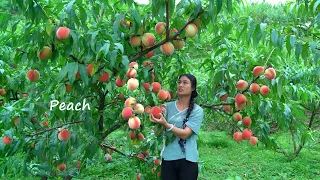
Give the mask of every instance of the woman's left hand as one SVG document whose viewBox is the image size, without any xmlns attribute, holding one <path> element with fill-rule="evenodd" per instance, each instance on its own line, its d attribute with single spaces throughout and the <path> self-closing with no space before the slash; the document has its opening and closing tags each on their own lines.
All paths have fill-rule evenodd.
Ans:
<svg viewBox="0 0 320 180">
<path fill-rule="evenodd" d="M 149 116 L 150 117 L 150 121 L 156 123 L 163 125 L 166 125 L 167 123 L 166 119 L 164 118 L 162 114 L 161 113 L 161 117 L 158 119 L 153 116 L 151 112 Z"/>
</svg>

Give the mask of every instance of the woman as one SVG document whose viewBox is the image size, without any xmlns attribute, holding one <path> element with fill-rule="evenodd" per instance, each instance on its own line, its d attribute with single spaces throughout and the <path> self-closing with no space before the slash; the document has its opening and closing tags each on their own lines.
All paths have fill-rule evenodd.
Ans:
<svg viewBox="0 0 320 180">
<path fill-rule="evenodd" d="M 165 117 L 161 116 L 158 120 L 150 113 L 150 121 L 163 125 L 167 130 L 166 137 L 173 137 L 166 147 L 163 148 L 162 153 L 161 176 L 163 180 L 197 180 L 198 174 L 198 153 L 196 141 L 200 128 L 201 123 L 203 119 L 203 109 L 194 102 L 194 98 L 196 98 L 198 94 L 196 90 L 197 80 L 192 74 L 184 74 L 179 77 L 177 88 L 178 89 L 177 94 L 179 98 L 178 100 L 160 106 Z M 170 139 L 166 138 L 167 142 Z"/>
</svg>

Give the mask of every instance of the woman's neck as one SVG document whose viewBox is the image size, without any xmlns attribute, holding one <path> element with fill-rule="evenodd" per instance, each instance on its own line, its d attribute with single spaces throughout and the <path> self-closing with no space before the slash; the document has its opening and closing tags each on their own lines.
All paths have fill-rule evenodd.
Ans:
<svg viewBox="0 0 320 180">
<path fill-rule="evenodd" d="M 180 96 L 177 102 L 177 106 L 178 105 L 180 109 L 184 109 L 188 107 L 189 107 L 190 100 L 190 96 L 182 96 L 181 98 Z"/>
</svg>

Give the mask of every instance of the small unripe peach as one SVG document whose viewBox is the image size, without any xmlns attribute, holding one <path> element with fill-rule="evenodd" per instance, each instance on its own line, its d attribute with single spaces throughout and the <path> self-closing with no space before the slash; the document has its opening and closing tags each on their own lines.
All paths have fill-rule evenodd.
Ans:
<svg viewBox="0 0 320 180">
<path fill-rule="evenodd" d="M 151 112 L 151 107 L 149 106 L 148 105 L 145 109 L 145 113 L 150 114 Z"/>
<path fill-rule="evenodd" d="M 251 118 L 247 116 L 243 118 L 242 122 L 243 126 L 246 126 L 247 127 L 251 125 Z"/>
<path fill-rule="evenodd" d="M 222 101 L 226 101 L 228 97 L 228 94 L 223 94 L 225 95 L 220 96 L 220 100 Z"/>
<path fill-rule="evenodd" d="M 149 152 L 147 149 L 146 151 L 142 153 L 146 156 L 150 153 Z"/>
<path fill-rule="evenodd" d="M 6 92 L 5 89 L 0 89 L 0 94 L 1 96 L 5 96 Z"/>
<path fill-rule="evenodd" d="M 94 64 L 91 64 L 87 65 L 86 69 L 89 76 L 93 76 L 92 72 L 93 73 L 92 71 L 93 65 Z"/>
<path fill-rule="evenodd" d="M 136 139 L 136 133 L 133 131 L 129 131 L 130 139 L 132 140 Z"/>
<path fill-rule="evenodd" d="M 275 78 L 276 76 L 276 72 L 273 68 L 269 68 L 265 70 L 264 75 L 267 79 L 271 80 Z"/>
<path fill-rule="evenodd" d="M 241 121 L 242 119 L 242 115 L 238 112 L 237 112 L 233 114 L 233 119 L 236 121 Z"/>
<path fill-rule="evenodd" d="M 159 166 L 161 161 L 159 160 L 161 159 L 156 159 L 155 158 L 154 163 L 155 166 Z"/>
<path fill-rule="evenodd" d="M 149 47 L 153 45 L 154 45 L 154 44 L 156 40 L 155 36 L 153 34 L 149 33 L 144 33 L 146 34 L 143 34 L 142 38 L 142 42 L 144 46 Z"/>
<path fill-rule="evenodd" d="M 253 73 L 255 76 L 261 76 L 264 72 L 264 67 L 260 66 L 256 66 L 255 68 L 254 66 Z"/>
<path fill-rule="evenodd" d="M 137 89 L 139 85 L 139 81 L 138 80 L 134 78 L 130 78 L 127 83 L 127 85 L 128 89 L 133 90 Z"/>
<path fill-rule="evenodd" d="M 144 158 L 144 154 L 140 153 L 136 156 L 140 159 L 143 159 Z"/>
<path fill-rule="evenodd" d="M 174 47 L 172 43 L 170 42 L 166 42 L 165 44 L 161 45 L 160 49 L 163 54 L 170 56 L 172 55 L 174 51 Z"/>
<path fill-rule="evenodd" d="M 179 50 L 183 49 L 183 48 L 185 45 L 185 41 L 183 40 L 173 40 L 173 44 L 175 48 L 175 49 Z"/>
<path fill-rule="evenodd" d="M 122 111 L 122 117 L 126 119 L 129 119 L 133 114 L 133 109 L 130 107 L 125 107 Z"/>
<path fill-rule="evenodd" d="M 39 80 L 40 76 L 40 73 L 36 70 L 29 70 L 27 74 L 27 79 L 28 77 L 29 81 L 33 82 L 37 82 L 35 81 Z"/>
<path fill-rule="evenodd" d="M 144 61 L 143 64 L 144 67 L 148 67 L 153 68 L 154 66 L 154 65 L 149 59 L 148 61 Z"/>
<path fill-rule="evenodd" d="M 118 97 L 118 99 L 124 99 L 124 95 L 123 94 L 119 94 Z"/>
<path fill-rule="evenodd" d="M 252 131 L 249 129 L 245 129 L 242 133 L 242 138 L 243 140 L 247 140 L 251 138 L 250 137 L 252 136 Z"/>
<path fill-rule="evenodd" d="M 17 117 L 14 119 L 14 123 L 16 127 L 17 126 L 19 121 L 19 117 Z"/>
<path fill-rule="evenodd" d="M 160 90 L 158 93 L 157 97 L 161 100 L 164 101 L 167 97 L 167 91 L 163 90 Z"/>
<path fill-rule="evenodd" d="M 139 140 L 142 141 L 144 140 L 144 135 L 141 133 L 139 133 L 138 136 Z"/>
<path fill-rule="evenodd" d="M 235 98 L 235 102 L 239 104 L 242 104 L 247 102 L 247 98 L 242 94 L 237 94 Z"/>
<path fill-rule="evenodd" d="M 57 168 L 58 170 L 63 171 L 66 169 L 66 164 L 63 163 L 57 166 Z"/>
<path fill-rule="evenodd" d="M 50 47 L 46 46 L 44 46 L 41 51 L 38 55 L 38 57 L 42 60 L 47 60 L 51 58 L 52 56 L 52 49 L 51 51 Z"/>
<path fill-rule="evenodd" d="M 70 33 L 70 29 L 66 27 L 59 27 L 57 31 L 56 32 L 56 36 L 58 40 L 63 40 L 68 39 Z"/>
<path fill-rule="evenodd" d="M 80 78 L 80 73 L 78 71 L 76 74 L 75 80 L 81 79 Z"/>
<path fill-rule="evenodd" d="M 166 23 L 162 22 L 160 22 L 156 24 L 155 28 L 155 32 L 160 35 L 164 34 L 166 29 Z"/>
<path fill-rule="evenodd" d="M 160 91 L 161 87 L 160 83 L 156 82 L 154 82 L 151 84 L 152 88 L 152 92 L 156 92 Z"/>
<path fill-rule="evenodd" d="M 99 78 L 100 83 L 101 82 L 105 82 L 109 81 L 109 74 L 107 72 L 103 72 L 103 73 Z"/>
<path fill-rule="evenodd" d="M 136 176 L 136 180 L 141 180 L 141 173 L 138 173 Z"/>
<path fill-rule="evenodd" d="M 112 161 L 112 156 L 109 154 L 105 154 L 104 159 L 107 163 L 108 162 Z"/>
<path fill-rule="evenodd" d="M 140 127 L 140 119 L 136 116 L 129 118 L 128 123 L 129 127 L 134 130 Z"/>
<path fill-rule="evenodd" d="M 251 136 L 250 139 L 249 143 L 253 146 L 255 146 L 258 142 L 258 138 L 253 136 Z"/>
<path fill-rule="evenodd" d="M 189 23 L 186 27 L 186 33 L 187 37 L 193 38 L 198 32 L 198 29 L 196 25 L 192 23 L 190 25 Z"/>
<path fill-rule="evenodd" d="M 237 110 L 242 110 L 246 107 L 246 103 L 240 104 L 236 102 L 235 101 L 235 106 Z"/>
<path fill-rule="evenodd" d="M 151 110 L 152 115 L 156 118 L 159 119 L 161 116 L 162 111 L 160 107 L 156 106 L 154 106 Z"/>
<path fill-rule="evenodd" d="M 242 133 L 241 132 L 238 132 L 234 133 L 233 137 L 235 141 L 240 142 L 242 139 Z"/>
<path fill-rule="evenodd" d="M 71 133 L 66 129 L 64 129 L 60 131 L 58 135 L 58 139 L 61 141 L 66 141 L 70 139 L 71 135 Z"/>
<path fill-rule="evenodd" d="M 46 127 L 50 124 L 49 123 L 48 121 L 43 121 L 43 126 Z"/>
<path fill-rule="evenodd" d="M 71 92 L 72 90 L 73 89 L 71 85 L 67 84 L 65 84 L 66 92 Z"/>
<path fill-rule="evenodd" d="M 125 80 L 122 80 L 118 77 L 116 80 L 116 85 L 117 87 L 121 87 L 124 86 L 125 82 Z"/>
<path fill-rule="evenodd" d="M 154 51 L 152 50 L 150 51 L 145 55 L 148 59 L 152 57 L 153 55 L 154 57 Z"/>
<path fill-rule="evenodd" d="M 131 36 L 130 39 L 130 44 L 135 47 L 141 46 L 141 36 Z"/>
<path fill-rule="evenodd" d="M 238 90 L 243 91 L 247 89 L 248 87 L 248 83 L 247 82 L 243 80 L 239 80 L 236 85 Z"/>
<path fill-rule="evenodd" d="M 257 83 L 252 83 L 250 86 L 250 91 L 254 94 L 255 94 L 259 93 L 260 87 Z"/>
<path fill-rule="evenodd" d="M 142 85 L 144 88 L 146 92 L 150 92 L 149 87 L 152 86 L 148 83 L 143 83 Z"/>
<path fill-rule="evenodd" d="M 263 96 L 267 96 L 270 91 L 269 87 L 264 85 L 262 87 L 261 85 L 260 92 Z"/>
<path fill-rule="evenodd" d="M 134 113 L 141 114 L 144 112 L 144 108 L 142 104 L 136 104 L 135 107 L 134 111 L 136 112 Z"/>
<path fill-rule="evenodd" d="M 3 144 L 6 144 L 7 145 L 12 143 L 12 138 L 11 140 L 8 136 L 4 136 L 2 139 Z"/>
<path fill-rule="evenodd" d="M 230 107 L 230 105 L 224 105 L 223 108 L 225 111 L 230 112 L 232 111 Z"/>
</svg>

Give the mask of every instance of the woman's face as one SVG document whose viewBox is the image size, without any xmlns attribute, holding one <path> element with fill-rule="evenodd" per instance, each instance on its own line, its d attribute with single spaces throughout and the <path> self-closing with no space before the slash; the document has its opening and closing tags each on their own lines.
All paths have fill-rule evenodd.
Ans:
<svg viewBox="0 0 320 180">
<path fill-rule="evenodd" d="M 183 96 L 188 96 L 190 95 L 191 97 L 192 91 L 195 89 L 192 89 L 191 82 L 186 76 L 182 76 L 178 81 L 177 88 L 177 95 L 181 96 L 185 95 Z"/>
</svg>

